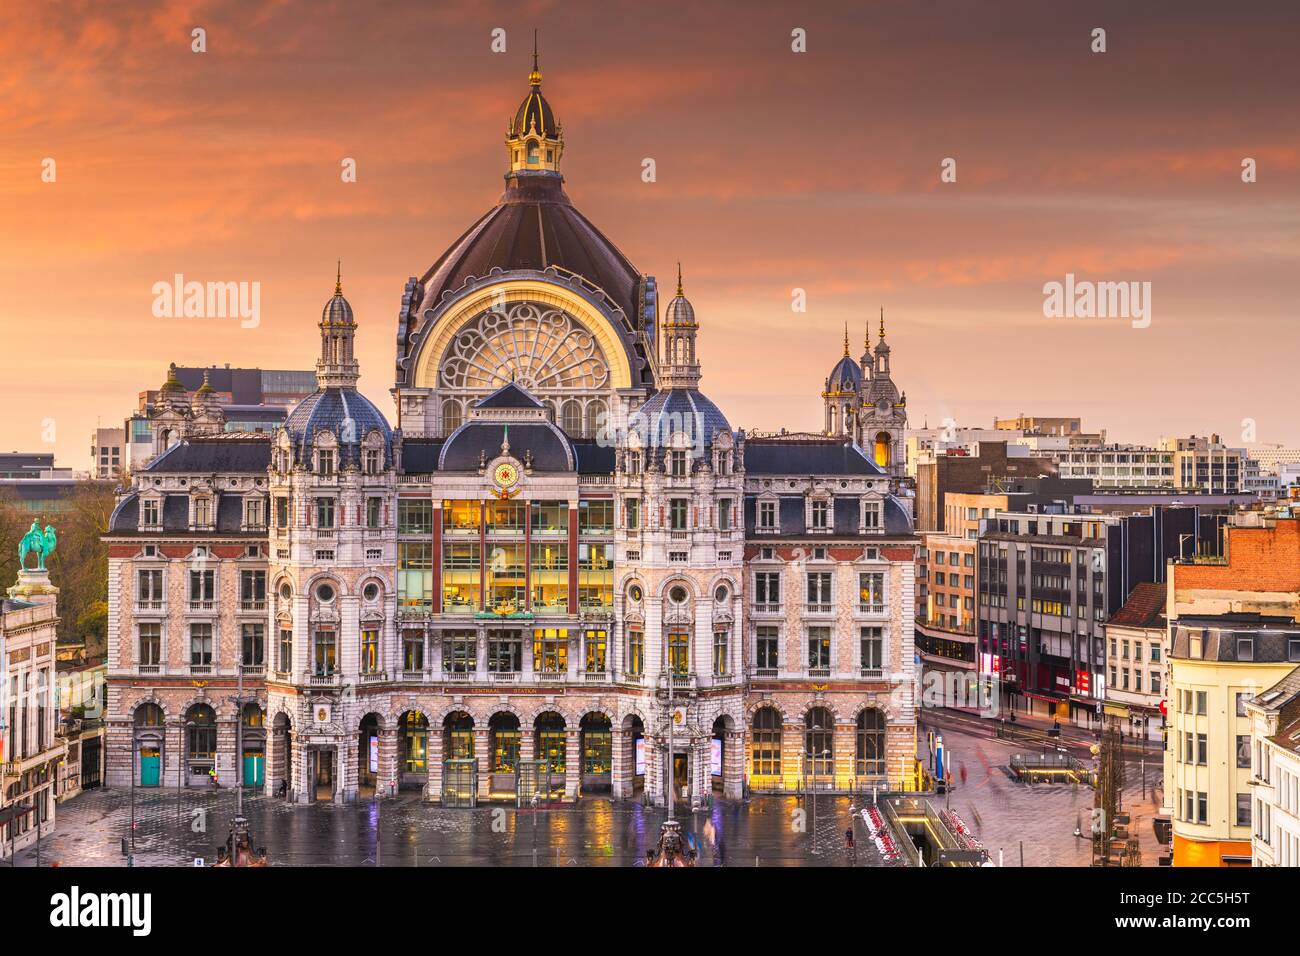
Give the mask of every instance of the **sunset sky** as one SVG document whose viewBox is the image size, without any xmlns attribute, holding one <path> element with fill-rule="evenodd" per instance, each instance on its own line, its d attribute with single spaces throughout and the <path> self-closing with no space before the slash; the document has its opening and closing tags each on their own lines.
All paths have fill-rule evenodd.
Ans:
<svg viewBox="0 0 1300 956">
<path fill-rule="evenodd" d="M 311 369 L 318 346 L 316 324 L 342 258 L 344 291 L 356 311 L 363 390 L 390 416 L 397 314 L 406 277 L 420 274 L 501 194 L 506 123 L 526 92 L 533 28 L 540 29 L 543 90 L 564 126 L 566 187 L 575 204 L 642 269 L 669 285 L 678 258 L 701 326 L 702 387 L 740 428 L 820 428 L 822 381 L 840 355 L 845 321 L 858 356 L 865 326 L 884 307 L 896 381 L 907 394 L 911 423 L 988 425 L 996 414 L 1077 415 L 1123 442 L 1213 431 L 1240 445 L 1243 418 L 1256 421 L 1258 441 L 1300 444 L 1295 396 L 1300 229 L 1300 8 L 1292 2 L 1066 3 L 1062 2 L 786 3 L 420 3 L 283 2 L 6 4 L 0 23 L 0 450 L 43 451 L 42 420 L 54 419 L 56 463 L 86 469 L 91 428 L 121 425 L 141 390 L 161 385 L 168 362 Z M 192 280 L 261 283 L 261 326 L 243 329 L 235 319 L 154 318 L 151 287 L 178 272 Z M 1152 282 L 1152 324 L 1043 317 L 1044 282 L 1078 279 Z M 939 182 L 944 157 L 957 159 L 957 183 Z M 1092 28 L 1106 28 L 1107 53 L 1090 52 Z M 207 53 L 191 53 L 192 28 L 207 30 Z M 806 28 L 808 53 L 790 51 L 793 28 Z M 358 183 L 340 181 L 343 158 L 357 160 Z M 491 52 L 491 30 L 507 30 L 507 53 Z M 1242 183 L 1243 158 L 1257 160 L 1258 182 Z M 793 288 L 807 290 L 807 313 L 790 310 Z M 657 182 L 641 181 L 644 158 L 656 160 Z M 43 159 L 55 159 L 57 181 L 41 182 Z"/>
</svg>

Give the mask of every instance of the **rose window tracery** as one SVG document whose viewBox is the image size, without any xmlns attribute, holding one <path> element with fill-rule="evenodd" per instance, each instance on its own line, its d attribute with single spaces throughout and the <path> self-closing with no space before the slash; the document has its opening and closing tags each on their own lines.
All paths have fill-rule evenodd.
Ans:
<svg viewBox="0 0 1300 956">
<path fill-rule="evenodd" d="M 456 334 L 443 358 L 440 368 L 440 385 L 450 389 L 496 389 L 512 381 L 534 394 L 556 390 L 599 390 L 609 385 L 609 369 L 605 356 L 591 333 L 564 311 L 527 302 L 517 302 L 504 311 L 496 310 L 483 313 Z"/>
</svg>

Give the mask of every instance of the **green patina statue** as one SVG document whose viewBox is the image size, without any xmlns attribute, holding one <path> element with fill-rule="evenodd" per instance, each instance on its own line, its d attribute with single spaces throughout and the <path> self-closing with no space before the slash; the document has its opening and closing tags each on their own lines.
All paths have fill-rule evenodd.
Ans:
<svg viewBox="0 0 1300 956">
<path fill-rule="evenodd" d="M 54 528 L 48 524 L 42 533 L 37 522 L 33 521 L 30 530 L 20 540 L 19 550 L 20 568 L 27 571 L 26 558 L 29 553 L 35 553 L 37 557 L 37 567 L 33 570 L 46 571 L 46 559 L 56 549 L 57 539 Z"/>
</svg>

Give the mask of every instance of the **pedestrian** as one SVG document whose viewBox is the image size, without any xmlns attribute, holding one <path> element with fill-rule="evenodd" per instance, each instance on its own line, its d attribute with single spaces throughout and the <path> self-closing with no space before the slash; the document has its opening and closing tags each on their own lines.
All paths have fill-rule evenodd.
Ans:
<svg viewBox="0 0 1300 956">
<path fill-rule="evenodd" d="M 959 773 L 960 779 L 962 784 L 965 785 L 967 781 L 967 771 L 963 762 L 959 766 Z"/>
<path fill-rule="evenodd" d="M 845 838 L 846 848 L 850 850 L 854 849 L 854 835 L 852 827 L 845 830 Z"/>
<path fill-rule="evenodd" d="M 216 770 L 215 772 L 215 767 L 209 769 L 209 774 L 214 790 L 219 789 L 219 785 Z"/>
<path fill-rule="evenodd" d="M 287 778 L 282 780 L 278 790 L 278 796 L 282 798 L 286 796 L 287 792 Z"/>
</svg>

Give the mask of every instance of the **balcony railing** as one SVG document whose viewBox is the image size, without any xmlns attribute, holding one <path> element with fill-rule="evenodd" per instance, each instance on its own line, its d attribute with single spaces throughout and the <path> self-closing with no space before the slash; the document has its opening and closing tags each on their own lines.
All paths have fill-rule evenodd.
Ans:
<svg viewBox="0 0 1300 956">
<path fill-rule="evenodd" d="M 255 676 L 264 676 L 266 669 L 265 664 L 241 664 L 240 669 L 243 674 Z"/>
<path fill-rule="evenodd" d="M 818 679 L 829 678 L 832 670 L 828 667 L 808 667 L 808 678 Z"/>
<path fill-rule="evenodd" d="M 585 683 L 606 683 L 610 680 L 610 676 L 607 672 L 603 671 L 587 671 L 583 672 L 583 678 Z"/>
<path fill-rule="evenodd" d="M 196 664 L 189 665 L 189 673 L 194 676 L 198 676 L 211 675 L 214 671 L 213 665 L 208 664 L 204 665 Z"/>
<path fill-rule="evenodd" d="M 509 684 L 517 683 L 521 674 L 516 671 L 507 672 L 497 671 L 490 671 L 488 675 L 490 683 Z"/>
<path fill-rule="evenodd" d="M 443 680 L 447 682 L 461 683 L 470 681 L 474 675 L 474 671 L 450 671 L 444 670 L 443 675 Z"/>
<path fill-rule="evenodd" d="M 263 599 L 259 600 L 241 600 L 239 609 L 243 612 L 264 612 L 266 609 L 266 601 Z"/>
<path fill-rule="evenodd" d="M 863 666 L 860 671 L 860 676 L 865 679 L 880 680 L 884 678 L 884 672 L 883 668 L 877 667 L 869 667 Z"/>
<path fill-rule="evenodd" d="M 140 664 L 137 668 L 139 674 L 146 675 L 160 674 L 162 669 L 160 664 Z"/>
<path fill-rule="evenodd" d="M 779 677 L 779 668 L 769 668 L 761 667 L 755 669 L 754 676 L 760 679 L 771 679 Z"/>
<path fill-rule="evenodd" d="M 359 683 L 364 684 L 372 684 L 385 682 L 389 679 L 386 671 L 378 671 L 369 673 L 361 673 L 359 676 Z"/>
<path fill-rule="evenodd" d="M 210 612 L 216 609 L 216 600 L 195 600 L 191 599 L 188 604 L 190 612 Z"/>
<path fill-rule="evenodd" d="M 859 613 L 876 614 L 884 613 L 886 605 L 882 602 L 860 602 L 858 606 Z"/>
<path fill-rule="evenodd" d="M 327 674 L 313 674 L 308 679 L 308 685 L 318 687 L 329 687 L 337 685 L 340 681 L 340 675 L 336 672 L 332 672 Z"/>
<path fill-rule="evenodd" d="M 633 683 L 638 684 L 642 683 L 644 679 L 644 675 L 640 673 L 636 673 L 624 672 L 623 677 L 623 681 L 627 683 Z"/>
<path fill-rule="evenodd" d="M 831 614 L 834 610 L 834 606 L 832 603 L 812 602 L 808 602 L 805 607 L 806 614 Z"/>
<path fill-rule="evenodd" d="M 136 613 L 164 612 L 166 603 L 162 600 L 151 600 L 139 599 L 136 603 Z"/>
<path fill-rule="evenodd" d="M 775 603 L 767 602 L 769 603 L 756 603 L 753 607 L 753 613 L 770 614 L 779 614 L 781 611 L 781 605 L 779 602 Z"/>
<path fill-rule="evenodd" d="M 564 682 L 568 677 L 567 672 L 559 671 L 535 671 L 534 675 L 537 681 L 542 682 L 550 682 L 555 683 Z"/>
<path fill-rule="evenodd" d="M 425 679 L 425 671 L 422 669 L 402 669 L 402 679 L 405 681 L 412 681 L 423 682 Z"/>
</svg>

